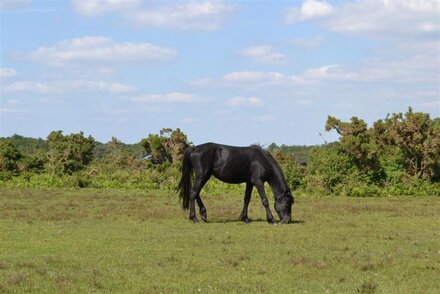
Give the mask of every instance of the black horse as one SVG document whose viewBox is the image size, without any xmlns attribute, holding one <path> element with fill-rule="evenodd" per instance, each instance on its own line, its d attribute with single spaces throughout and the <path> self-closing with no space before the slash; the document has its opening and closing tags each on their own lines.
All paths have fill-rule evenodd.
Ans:
<svg viewBox="0 0 440 294">
<path fill-rule="evenodd" d="M 212 143 L 207 143 L 189 148 L 184 153 L 182 169 L 182 176 L 178 189 L 180 192 L 180 197 L 183 209 L 189 209 L 189 219 L 195 223 L 199 223 L 195 212 L 195 199 L 200 209 L 201 218 L 206 222 L 207 218 L 206 208 L 203 203 L 200 197 L 200 191 L 212 175 L 224 182 L 229 183 L 246 183 L 246 190 L 244 200 L 244 204 L 240 219 L 245 222 L 250 222 L 248 215 L 248 207 L 251 197 L 253 187 L 256 187 L 260 196 L 262 203 L 266 211 L 267 221 L 272 224 L 276 223 L 269 207 L 269 203 L 264 190 L 264 183 L 268 182 L 272 190 L 275 197 L 275 209 L 279 216 L 282 223 L 291 223 L 291 211 L 294 200 L 281 169 L 273 157 L 265 150 L 259 146 L 253 145 L 249 147 L 238 147 L 223 145 Z M 191 187 L 191 182 L 192 170 L 195 174 L 194 184 Z"/>
</svg>

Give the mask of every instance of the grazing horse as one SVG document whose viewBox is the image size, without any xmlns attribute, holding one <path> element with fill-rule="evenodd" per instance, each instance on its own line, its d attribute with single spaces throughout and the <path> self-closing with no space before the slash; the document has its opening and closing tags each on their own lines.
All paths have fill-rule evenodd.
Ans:
<svg viewBox="0 0 440 294">
<path fill-rule="evenodd" d="M 178 188 L 183 209 L 189 209 L 189 219 L 195 223 L 199 223 L 195 212 L 195 201 L 197 201 L 200 211 L 201 218 L 206 222 L 207 218 L 206 208 L 203 203 L 200 196 L 200 191 L 212 175 L 213 176 L 224 182 L 233 184 L 246 183 L 246 189 L 244 199 L 244 205 L 239 219 L 245 222 L 250 222 L 248 215 L 248 207 L 251 197 L 253 187 L 255 186 L 258 191 L 263 205 L 266 211 L 267 221 L 272 224 L 276 223 L 269 207 L 269 203 L 264 188 L 264 183 L 268 182 L 272 190 L 275 197 L 275 203 L 274 207 L 279 216 L 282 223 L 291 223 L 291 211 L 294 200 L 281 169 L 273 157 L 265 150 L 259 146 L 253 145 L 249 147 L 239 147 L 223 145 L 212 143 L 207 143 L 189 148 L 184 152 L 182 170 L 182 176 Z M 195 175 L 194 183 L 191 186 L 191 179 L 193 170 Z"/>
</svg>

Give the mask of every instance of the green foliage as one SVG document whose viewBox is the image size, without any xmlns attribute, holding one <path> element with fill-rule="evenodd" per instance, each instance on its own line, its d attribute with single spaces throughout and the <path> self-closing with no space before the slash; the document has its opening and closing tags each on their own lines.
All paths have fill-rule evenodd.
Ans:
<svg viewBox="0 0 440 294">
<path fill-rule="evenodd" d="M 111 141 L 106 144 L 106 149 L 101 159 L 101 161 L 109 165 L 117 168 L 121 168 L 134 169 L 138 168 L 141 162 L 138 155 L 130 149 L 127 145 L 123 143 L 119 140 L 117 138 L 113 137 Z"/>
<path fill-rule="evenodd" d="M 404 114 L 394 114 L 376 122 L 370 127 L 361 119 L 354 117 L 347 123 L 329 115 L 326 125 L 326 130 L 336 130 L 340 135 L 340 141 L 319 146 L 291 146 L 271 144 L 268 149 L 283 169 L 286 180 L 290 188 L 297 194 L 318 194 L 370 197 L 396 195 L 440 195 L 440 118 L 431 119 L 427 113 L 413 112 L 411 108 Z M 150 134 L 138 144 L 126 144 L 115 138 L 104 144 L 97 142 L 90 136 L 86 138 L 83 133 L 63 135 L 61 131 L 51 132 L 46 140 L 27 138 L 17 135 L 7 138 L 0 138 L 0 186 L 97 188 L 152 189 L 174 190 L 180 178 L 180 163 L 185 149 L 191 145 L 186 136 L 180 129 L 163 129 L 157 134 Z M 226 192 L 243 193 L 244 189 L 243 185 L 229 185 L 212 178 L 204 188 L 203 193 L 218 194 Z M 151 156 L 151 160 L 143 160 L 145 153 Z"/>
<path fill-rule="evenodd" d="M 335 193 L 353 196 L 371 196 L 379 194 L 424 194 L 428 191 L 433 194 L 437 193 L 438 189 L 435 183 L 438 179 L 440 156 L 440 134 L 439 119 L 431 120 L 428 113 L 414 112 L 409 108 L 407 113 L 392 114 L 385 119 L 376 121 L 370 129 L 364 121 L 355 117 L 351 118 L 350 122 L 343 122 L 336 118 L 329 116 L 325 126 L 327 131 L 334 129 L 340 134 L 340 151 L 348 156 L 355 168 L 345 179 L 340 187 L 334 190 Z M 418 190 L 414 187 L 424 188 Z M 334 171 L 336 175 L 339 171 Z"/>
<path fill-rule="evenodd" d="M 289 186 L 292 190 L 297 190 L 301 188 L 304 188 L 306 184 L 306 180 L 305 178 L 306 174 L 306 170 L 305 168 L 300 166 L 295 162 L 291 162 L 286 165 L 284 171 L 286 179 L 286 180 Z"/>
<path fill-rule="evenodd" d="M 2 141 L 4 140 L 0 141 L 0 171 L 7 171 L 16 172 L 18 169 L 18 162 L 21 158 L 22 156 L 15 146 L 10 142 L 8 141 Z"/>
<path fill-rule="evenodd" d="M 0 180 L 6 180 L 11 178 L 14 174 L 18 172 L 18 162 L 22 156 L 15 146 L 11 142 L 2 140 L 0 142 Z"/>
<path fill-rule="evenodd" d="M 169 129 L 164 129 L 160 131 L 160 135 L 164 138 L 164 145 L 171 157 L 171 162 L 174 164 L 179 164 L 182 160 L 184 152 L 191 144 L 188 140 L 186 135 L 178 128 L 174 130 L 167 128 Z"/>
<path fill-rule="evenodd" d="M 174 130 L 169 128 L 166 128 L 161 130 L 159 134 L 150 134 L 145 138 L 141 140 L 140 145 L 144 148 L 147 153 L 152 156 L 152 161 L 156 163 L 160 163 L 168 161 L 174 164 L 180 164 L 184 152 L 191 144 L 188 140 L 186 135 L 178 128 Z"/>
<path fill-rule="evenodd" d="M 334 192 L 337 186 L 344 183 L 349 175 L 355 173 L 355 167 L 348 156 L 342 152 L 339 145 L 332 144 L 319 147 L 317 147 L 312 150 L 307 167 L 307 173 L 306 180 L 308 190 L 316 190 L 325 193 L 330 194 Z"/>
<path fill-rule="evenodd" d="M 70 174 L 80 170 L 90 163 L 93 157 L 94 139 L 90 136 L 86 138 L 82 132 L 77 134 L 63 135 L 61 131 L 54 131 L 49 134 L 47 138 L 49 149 L 47 153 L 46 170 L 52 175 L 65 173 Z"/>
<path fill-rule="evenodd" d="M 44 171 L 45 157 L 43 154 L 39 154 L 35 156 L 30 156 L 26 155 L 22 157 L 18 164 L 19 164 L 19 167 L 20 173 L 27 172 L 35 171 L 36 172 L 42 172 Z"/>
<path fill-rule="evenodd" d="M 271 144 L 268 149 L 269 151 L 280 166 L 283 169 L 286 180 L 289 186 L 293 190 L 297 190 L 301 188 L 304 188 L 305 184 L 305 167 L 300 165 L 295 155 L 292 151 L 286 153 L 287 148 L 278 147 L 276 144 Z M 302 160 L 299 162 L 304 163 Z"/>
<path fill-rule="evenodd" d="M 147 138 L 142 139 L 140 143 L 143 148 L 145 149 L 146 153 L 152 156 L 152 160 L 157 163 L 161 163 L 166 161 L 169 160 L 169 155 L 166 150 L 164 145 L 163 138 L 156 134 L 149 134 Z"/>
<path fill-rule="evenodd" d="M 381 177 L 382 173 L 381 167 L 378 160 L 377 154 L 377 150 L 374 146 L 370 128 L 369 130 L 364 120 L 352 117 L 350 122 L 343 122 L 331 116 L 329 116 L 326 123 L 325 129 L 328 131 L 335 129 L 340 136 L 341 150 L 347 154 L 358 169 L 373 178 L 378 179 Z"/>
<path fill-rule="evenodd" d="M 414 112 L 410 107 L 408 111 L 404 116 L 402 113 L 394 114 L 391 117 L 384 120 L 380 120 L 374 124 L 374 137 L 376 144 L 383 148 L 377 148 L 381 151 L 388 151 L 386 150 L 393 147 L 399 149 L 403 156 L 405 169 L 408 175 L 428 180 L 431 180 L 437 177 L 440 163 L 440 126 L 439 119 L 431 120 L 428 113 Z"/>
<path fill-rule="evenodd" d="M 24 137 L 17 134 L 15 134 L 10 137 L 6 138 L 0 138 L 0 140 L 4 140 L 8 141 L 14 145 L 20 153 L 21 154 L 25 156 L 35 156 L 40 153 L 44 153 L 48 150 L 47 141 L 41 138 L 35 139 L 36 138 Z"/>
<path fill-rule="evenodd" d="M 298 164 L 303 165 L 307 164 L 307 163 L 309 159 L 311 150 L 315 147 L 313 146 L 309 146 L 291 145 L 291 146 L 283 144 L 279 146 L 277 144 L 273 143 L 269 145 L 267 149 L 273 154 L 277 150 L 294 158 L 294 159 Z"/>
</svg>

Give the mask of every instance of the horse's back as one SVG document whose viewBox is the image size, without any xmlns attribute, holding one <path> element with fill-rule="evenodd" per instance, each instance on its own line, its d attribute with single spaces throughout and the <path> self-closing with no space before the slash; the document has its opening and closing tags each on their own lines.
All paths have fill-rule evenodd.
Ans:
<svg viewBox="0 0 440 294">
<path fill-rule="evenodd" d="M 192 152 L 194 155 L 194 160 L 199 161 L 196 165 L 203 166 L 205 170 L 209 168 L 209 173 L 221 180 L 230 183 L 240 183 L 249 181 L 258 166 L 264 174 L 265 159 L 262 153 L 261 147 L 257 146 L 243 147 L 234 146 L 212 143 L 206 143 L 196 146 Z"/>
</svg>

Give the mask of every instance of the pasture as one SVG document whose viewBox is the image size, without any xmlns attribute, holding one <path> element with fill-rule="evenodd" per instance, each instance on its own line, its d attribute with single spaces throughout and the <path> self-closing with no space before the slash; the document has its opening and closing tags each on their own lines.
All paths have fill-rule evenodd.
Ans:
<svg viewBox="0 0 440 294">
<path fill-rule="evenodd" d="M 188 212 L 182 210 L 174 193 L 159 191 L 22 189 L 0 188 L 0 292 L 9 293 L 35 292 L 42 293 L 304 293 L 440 293 L 440 197 L 360 198 L 326 197 L 296 197 L 293 212 L 294 224 L 273 226 L 266 223 L 264 210 L 257 194 L 253 193 L 249 213 L 254 222 L 247 224 L 237 221 L 242 208 L 243 194 L 207 195 L 202 192 L 210 223 L 192 224 L 188 219 Z M 273 211 L 273 198 L 268 199 Z"/>
</svg>

